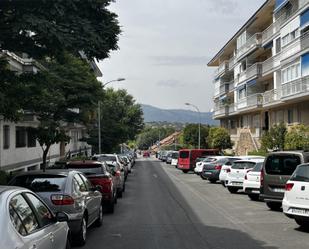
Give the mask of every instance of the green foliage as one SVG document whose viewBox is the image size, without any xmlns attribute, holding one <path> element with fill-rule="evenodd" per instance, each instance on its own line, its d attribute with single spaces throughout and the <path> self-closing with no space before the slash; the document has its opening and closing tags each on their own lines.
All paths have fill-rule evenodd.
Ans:
<svg viewBox="0 0 309 249">
<path fill-rule="evenodd" d="M 101 140 L 102 142 L 101 147 L 104 152 L 111 152 L 118 148 L 118 145 L 127 141 L 135 139 L 137 134 L 142 130 L 144 125 L 143 120 L 143 113 L 140 105 L 136 103 L 136 102 L 132 95 L 128 94 L 126 90 L 119 90 L 115 91 L 111 87 L 104 92 L 104 96 L 101 100 Z M 95 129 L 91 129 L 90 134 L 90 138 L 86 140 L 90 144 L 94 146 L 94 150 L 97 151 L 98 139 L 98 131 L 97 126 Z"/>
<path fill-rule="evenodd" d="M 233 145 L 228 131 L 224 128 L 220 127 L 211 127 L 209 131 L 208 141 L 211 148 L 213 148 L 220 149 L 220 150 L 232 148 Z"/>
<path fill-rule="evenodd" d="M 197 148 L 198 147 L 199 129 L 199 124 L 187 124 L 183 131 L 183 142 L 188 148 L 193 147 Z M 201 125 L 201 140 L 200 142 L 201 148 L 208 148 L 209 146 L 209 144 L 207 142 L 207 138 L 209 134 L 209 126 L 207 126 Z"/>
<path fill-rule="evenodd" d="M 308 149 L 309 147 L 309 126 L 302 125 L 298 125 L 290 128 L 290 130 L 286 133 L 285 138 L 285 149 L 290 150 L 301 150 Z"/>
<path fill-rule="evenodd" d="M 261 156 L 266 157 L 268 153 L 266 153 L 268 152 L 262 149 L 261 149 L 257 151 L 254 151 L 248 152 L 248 155 L 251 156 Z"/>
<path fill-rule="evenodd" d="M 279 125 L 274 125 L 274 126 L 270 128 L 270 130 L 263 135 L 261 141 L 261 146 L 264 151 L 271 150 L 283 150 L 285 145 L 285 137 L 287 133 L 287 129 L 284 123 L 280 123 Z"/>
<path fill-rule="evenodd" d="M 47 56 L 52 57 L 60 55 L 66 50 L 77 56 L 81 50 L 90 58 L 104 59 L 108 57 L 110 50 L 117 50 L 118 35 L 120 34 L 120 28 L 117 19 L 117 15 L 108 10 L 108 7 L 113 0 L 34 0 L 29 3 L 29 1 L 11 0 L 0 0 L 0 41 L 1 49 L 13 52 L 27 53 L 34 58 Z"/>
<path fill-rule="evenodd" d="M 6 185 L 8 182 L 9 178 L 9 174 L 4 171 L 0 171 L 0 185 Z"/>
<path fill-rule="evenodd" d="M 138 136 L 136 140 L 136 144 L 139 149 L 144 150 L 148 149 L 151 146 L 161 140 L 167 137 L 175 132 L 175 129 L 171 127 L 146 127 Z"/>
</svg>

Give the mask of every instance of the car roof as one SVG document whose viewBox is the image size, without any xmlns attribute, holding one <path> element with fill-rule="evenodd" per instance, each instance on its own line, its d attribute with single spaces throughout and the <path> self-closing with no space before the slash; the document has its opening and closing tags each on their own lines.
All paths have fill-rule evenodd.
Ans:
<svg viewBox="0 0 309 249">
<path fill-rule="evenodd" d="M 26 190 L 26 189 L 21 187 L 15 186 L 0 185 L 0 195 L 5 192 L 7 191 L 22 190 Z"/>
<path fill-rule="evenodd" d="M 295 150 L 293 151 L 276 151 L 269 153 L 269 155 L 276 154 L 301 154 L 309 156 L 307 155 L 309 155 L 309 151 L 301 150 Z"/>
<path fill-rule="evenodd" d="M 255 159 L 248 159 L 238 160 L 234 161 L 234 163 L 241 162 L 251 162 L 260 163 L 264 162 L 264 159 L 261 159 L 257 158 Z"/>
<path fill-rule="evenodd" d="M 44 172 L 43 170 L 39 170 L 24 172 L 17 175 L 18 176 L 35 175 L 58 175 L 67 176 L 72 172 L 78 172 L 74 170 L 58 169 L 48 169 Z"/>
<path fill-rule="evenodd" d="M 103 163 L 98 161 L 92 160 L 85 160 L 83 161 L 71 161 L 67 163 L 70 165 L 82 165 L 80 164 L 89 165 L 98 165 L 98 164 L 102 165 Z"/>
</svg>

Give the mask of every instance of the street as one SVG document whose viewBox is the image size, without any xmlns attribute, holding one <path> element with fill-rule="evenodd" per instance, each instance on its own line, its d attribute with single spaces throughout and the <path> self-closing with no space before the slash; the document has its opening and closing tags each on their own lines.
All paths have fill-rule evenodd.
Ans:
<svg viewBox="0 0 309 249">
<path fill-rule="evenodd" d="M 123 199 L 119 199 L 115 214 L 105 215 L 104 224 L 101 229 L 90 229 L 85 249 L 107 248 L 112 249 L 124 248 L 129 249 L 177 249 L 181 248 L 191 249 L 226 248 L 231 249 L 254 248 L 295 248 L 300 249 L 309 247 L 309 239 L 308 232 L 300 230 L 294 221 L 287 218 L 280 212 L 269 211 L 264 203 L 250 201 L 248 197 L 241 193 L 232 195 L 219 184 L 211 184 L 192 173 L 185 174 L 171 166 L 151 158 L 138 160 L 127 182 L 127 187 Z"/>
</svg>

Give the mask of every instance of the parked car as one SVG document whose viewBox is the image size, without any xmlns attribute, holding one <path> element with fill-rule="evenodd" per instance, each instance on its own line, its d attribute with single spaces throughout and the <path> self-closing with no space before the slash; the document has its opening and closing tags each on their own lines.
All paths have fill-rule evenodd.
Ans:
<svg viewBox="0 0 309 249">
<path fill-rule="evenodd" d="M 256 165 L 260 165 L 262 167 L 264 160 L 265 159 L 252 159 L 250 160 L 238 160 L 233 162 L 231 169 L 227 177 L 226 187 L 230 193 L 236 193 L 238 190 L 243 189 L 243 185 L 244 179 L 246 174 L 253 169 Z"/>
<path fill-rule="evenodd" d="M 118 181 L 117 188 L 117 197 L 121 197 L 120 198 L 123 196 L 123 192 L 125 192 L 125 171 L 124 167 L 121 162 L 117 154 L 101 154 L 99 155 L 94 155 L 92 158 L 92 160 L 98 160 L 96 161 L 106 162 L 108 166 L 108 171 L 117 178 L 117 183 Z"/>
<path fill-rule="evenodd" d="M 167 158 L 167 155 L 169 151 L 162 151 L 162 153 L 160 159 L 161 161 L 165 162 Z"/>
<path fill-rule="evenodd" d="M 295 219 L 296 223 L 302 227 L 309 227 L 309 168 L 309 164 L 303 164 L 298 166 L 294 172 L 291 177 L 287 182 L 285 188 L 285 192 L 284 197 L 282 202 L 283 212 L 290 218 Z"/>
<path fill-rule="evenodd" d="M 0 240 L 1 248 L 6 249 L 25 248 L 48 249 L 63 249 L 70 248 L 70 243 L 69 228 L 67 224 L 68 216 L 62 212 L 53 213 L 50 209 L 36 194 L 29 190 L 17 187 L 5 186 L 0 186 L 0 223 L 1 227 Z"/>
<path fill-rule="evenodd" d="M 143 157 L 150 157 L 150 155 L 149 151 L 144 151 L 143 153 Z"/>
<path fill-rule="evenodd" d="M 216 149 L 183 149 L 179 151 L 178 165 L 178 169 L 182 170 L 184 173 L 188 173 L 189 171 L 193 171 L 196 165 L 196 159 L 200 157 L 202 157 L 220 155 L 220 151 Z"/>
<path fill-rule="evenodd" d="M 212 156 L 208 157 L 198 158 L 196 161 L 196 165 L 194 169 L 195 174 L 200 175 L 202 173 L 204 165 L 204 163 L 209 163 L 216 160 L 216 157 L 210 157 Z"/>
<path fill-rule="evenodd" d="M 167 155 L 166 162 L 167 164 L 171 164 L 173 158 L 173 154 L 176 152 L 178 155 L 178 152 L 174 151 L 169 151 Z"/>
<path fill-rule="evenodd" d="M 235 160 L 234 159 L 233 157 L 222 156 L 219 156 L 215 157 L 208 157 L 206 160 L 208 161 L 202 163 L 203 167 L 202 171 L 200 174 L 201 178 L 205 180 L 207 179 L 208 180 L 212 183 L 214 183 L 218 181 L 219 180 L 219 176 L 222 166 L 222 165 L 229 164 L 233 164 L 231 163 Z"/>
<path fill-rule="evenodd" d="M 225 187 L 227 181 L 227 177 L 229 173 L 231 170 L 232 164 L 227 164 L 222 166 L 219 176 L 219 179 L 223 186 Z M 242 160 L 259 159 L 265 159 L 265 157 L 259 156 L 239 156 L 235 157 L 235 160 Z"/>
<path fill-rule="evenodd" d="M 260 190 L 260 179 L 261 171 L 263 167 L 263 163 L 258 163 L 260 164 L 256 164 L 252 170 L 249 170 L 246 174 L 244 178 L 243 187 L 243 191 L 248 195 L 250 199 L 255 201 L 259 200 Z"/>
<path fill-rule="evenodd" d="M 172 158 L 171 165 L 177 167 L 178 163 L 179 152 L 177 151 L 176 151 L 172 153 Z"/>
<path fill-rule="evenodd" d="M 128 173 L 131 173 L 132 167 L 132 163 L 128 156 L 123 154 L 121 154 L 119 155 L 122 160 L 124 161 L 125 165 L 127 168 Z"/>
<path fill-rule="evenodd" d="M 309 162 L 309 152 L 301 151 L 281 151 L 279 152 L 274 152 L 269 154 L 265 160 L 261 174 L 261 188 L 260 199 L 266 202 L 266 205 L 272 210 L 280 210 L 285 190 L 285 185 L 295 170 L 298 165 Z"/>
<path fill-rule="evenodd" d="M 32 171 L 23 173 L 14 177 L 9 183 L 8 185 L 24 187 L 31 190 L 40 196 L 48 205 L 54 213 L 61 211 L 66 213 L 69 219 L 68 224 L 70 229 L 72 241 L 73 242 L 79 245 L 83 245 L 86 243 L 87 233 L 87 228 L 95 223 L 97 226 L 101 226 L 103 221 L 102 196 L 97 187 L 94 187 L 86 177 L 81 173 L 77 171 L 63 170 L 47 170 L 46 172 L 40 171 Z"/>
<path fill-rule="evenodd" d="M 67 167 L 69 169 L 74 169 L 81 172 L 86 175 L 86 176 L 93 186 L 101 186 L 100 191 L 102 195 L 102 205 L 106 208 L 108 212 L 113 213 L 114 211 L 115 205 L 117 202 L 117 183 L 115 178 L 112 174 L 107 171 L 107 166 L 106 162 L 90 161 L 71 161 L 73 162 L 68 162 Z"/>
</svg>

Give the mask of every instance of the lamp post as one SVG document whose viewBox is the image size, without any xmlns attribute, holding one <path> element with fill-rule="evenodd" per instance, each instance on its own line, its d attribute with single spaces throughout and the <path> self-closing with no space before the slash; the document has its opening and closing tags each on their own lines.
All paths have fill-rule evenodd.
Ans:
<svg viewBox="0 0 309 249">
<path fill-rule="evenodd" d="M 101 154 L 101 101 L 98 101 L 98 153 Z M 113 82 L 125 81 L 124 80 L 126 79 L 124 78 L 117 78 L 119 79 L 112 80 L 107 82 L 102 85 L 102 89 L 107 85 Z"/>
<path fill-rule="evenodd" d="M 198 149 L 200 149 L 201 132 L 201 116 L 199 108 L 197 106 L 190 103 L 185 103 L 185 105 L 190 106 L 191 106 L 196 109 L 199 115 L 199 128 L 198 143 Z"/>
</svg>

